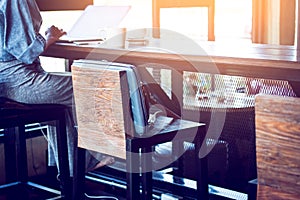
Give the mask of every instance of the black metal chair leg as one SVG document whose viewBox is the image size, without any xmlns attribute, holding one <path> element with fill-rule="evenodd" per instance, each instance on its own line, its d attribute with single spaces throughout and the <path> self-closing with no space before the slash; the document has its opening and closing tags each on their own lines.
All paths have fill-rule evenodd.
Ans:
<svg viewBox="0 0 300 200">
<path fill-rule="evenodd" d="M 139 165 L 140 161 L 139 150 L 136 146 L 131 143 L 131 140 L 126 140 L 126 176 L 127 182 L 126 180 L 127 186 L 127 199 L 130 200 L 137 200 L 141 199 L 140 190 L 140 182 Z"/>
<path fill-rule="evenodd" d="M 16 138 L 16 150 L 17 168 L 17 174 L 18 180 L 19 180 L 24 183 L 28 181 L 28 175 L 27 156 L 26 140 L 25 131 L 25 126 L 20 126 L 16 128 L 18 128 L 18 131 L 15 132 Z"/>
<path fill-rule="evenodd" d="M 78 147 L 75 147 L 74 154 L 74 161 L 73 186 L 73 190 L 72 195 L 73 193 L 72 199 L 75 200 L 82 200 L 84 199 L 85 179 L 85 156 L 86 150 L 82 148 Z M 78 144 L 75 141 L 76 145 Z"/>
<path fill-rule="evenodd" d="M 60 174 L 61 194 L 65 199 L 71 199 L 71 190 L 72 190 L 71 186 L 71 182 L 69 170 L 68 154 L 67 141 L 66 126 L 65 117 L 64 113 L 62 113 L 62 117 L 58 120 L 56 122 L 57 143 L 58 152 L 59 164 Z"/>
<path fill-rule="evenodd" d="M 203 134 L 201 137 L 201 134 L 197 134 L 195 140 L 194 145 L 195 143 L 195 155 L 196 169 L 197 191 L 197 195 L 198 199 L 202 199 L 206 200 L 209 199 L 208 180 L 207 156 L 201 158 L 199 154 L 201 146 L 202 145 L 206 146 L 204 141 Z M 203 145 L 201 144 L 204 143 Z"/>
<path fill-rule="evenodd" d="M 4 145 L 5 163 L 5 167 L 6 183 L 13 182 L 17 180 L 17 170 L 16 147 L 16 142 L 15 144 L 16 138 L 15 131 L 19 131 L 18 130 L 17 126 L 12 128 L 8 128 L 4 129 Z"/>
<path fill-rule="evenodd" d="M 141 171 L 142 177 L 141 176 L 142 186 L 142 199 L 148 200 L 152 200 L 152 187 L 153 183 L 152 176 L 152 156 L 151 156 L 148 154 L 152 152 L 152 148 L 150 147 L 148 148 L 143 148 L 142 151 L 141 159 L 142 165 L 142 173 Z"/>
</svg>

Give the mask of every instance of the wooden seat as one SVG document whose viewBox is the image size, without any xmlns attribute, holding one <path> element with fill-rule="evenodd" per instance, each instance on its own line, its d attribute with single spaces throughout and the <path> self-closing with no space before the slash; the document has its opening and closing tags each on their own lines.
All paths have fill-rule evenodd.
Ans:
<svg viewBox="0 0 300 200">
<path fill-rule="evenodd" d="M 165 116 L 152 117 L 153 121 L 148 123 L 149 115 L 145 103 L 145 97 L 141 87 L 137 69 L 133 65 L 115 63 L 85 60 L 77 60 L 72 66 L 72 72 L 75 102 L 78 125 L 78 141 L 77 158 L 75 159 L 73 195 L 74 199 L 83 199 L 84 169 L 84 149 L 91 150 L 113 156 L 126 162 L 126 169 L 127 199 L 152 199 L 152 173 L 153 169 L 152 160 L 152 155 L 154 146 L 168 142 L 182 142 L 182 148 L 184 141 L 194 142 L 196 151 L 198 152 L 205 136 L 205 125 L 195 122 L 172 118 Z M 197 153 L 194 160 L 197 164 L 197 197 L 207 199 L 208 195 L 207 172 L 207 162 L 205 158 L 200 160 Z"/>
<path fill-rule="evenodd" d="M 28 186 L 43 190 L 46 192 L 52 192 L 57 196 L 68 199 L 71 197 L 71 182 L 69 172 L 69 168 L 67 142 L 65 120 L 65 106 L 54 104 L 28 104 L 20 103 L 0 96 L 0 128 L 4 130 L 5 165 L 6 173 L 6 180 L 7 184 L 0 186 L 1 190 L 15 186 Z M 28 178 L 27 159 L 26 140 L 25 125 L 35 123 L 49 122 L 47 121 L 55 121 L 57 134 L 58 154 L 60 174 L 61 194 L 56 194 L 55 190 L 30 182 Z M 16 194 L 20 196 L 21 194 Z"/>
<path fill-rule="evenodd" d="M 215 0 L 191 0 L 187 1 L 183 0 L 152 0 L 152 18 L 153 36 L 155 38 L 160 38 L 160 9 L 163 8 L 171 8 L 192 7 L 207 7 L 208 9 L 208 40 L 210 41 L 214 41 L 215 39 L 214 27 L 215 7 Z M 199 19 L 192 19 L 197 21 Z M 193 25 L 197 26 L 196 23 Z"/>
<path fill-rule="evenodd" d="M 255 102 L 256 128 L 256 141 L 257 163 L 258 180 L 257 199 L 300 199 L 300 125 L 300 99 L 295 97 L 288 97 L 269 95 L 258 95 Z"/>
</svg>

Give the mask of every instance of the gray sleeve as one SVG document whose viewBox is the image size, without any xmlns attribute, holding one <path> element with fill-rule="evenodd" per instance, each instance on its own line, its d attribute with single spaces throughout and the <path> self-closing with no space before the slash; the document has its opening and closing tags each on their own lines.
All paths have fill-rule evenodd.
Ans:
<svg viewBox="0 0 300 200">
<path fill-rule="evenodd" d="M 5 50 L 16 58 L 24 63 L 29 64 L 36 60 L 40 54 L 44 51 L 45 43 L 45 39 L 35 30 L 33 22 L 37 19 L 31 19 L 35 15 L 31 15 L 32 12 L 39 12 L 38 8 L 35 10 L 30 9 L 28 5 L 26 0 L 12 0 L 7 2 L 6 9 L 6 13 L 4 18 L 4 31 L 5 29 L 4 38 L 5 38 L 4 45 Z"/>
</svg>

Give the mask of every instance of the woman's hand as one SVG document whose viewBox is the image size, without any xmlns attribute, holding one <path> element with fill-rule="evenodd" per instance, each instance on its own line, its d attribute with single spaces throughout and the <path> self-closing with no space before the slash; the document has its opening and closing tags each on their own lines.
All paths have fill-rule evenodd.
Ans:
<svg viewBox="0 0 300 200">
<path fill-rule="evenodd" d="M 66 34 L 66 32 L 61 29 L 57 28 L 57 27 L 53 25 L 50 27 L 45 31 L 46 43 L 45 49 L 46 49 L 52 44 L 57 41 L 60 37 Z"/>
</svg>

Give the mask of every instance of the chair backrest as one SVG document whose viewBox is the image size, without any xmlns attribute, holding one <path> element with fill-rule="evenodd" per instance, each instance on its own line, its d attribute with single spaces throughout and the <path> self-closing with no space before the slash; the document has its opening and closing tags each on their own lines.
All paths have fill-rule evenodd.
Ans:
<svg viewBox="0 0 300 200">
<path fill-rule="evenodd" d="M 258 181 L 259 185 L 266 185 L 275 188 L 283 193 L 289 193 L 300 197 L 300 98 L 269 95 L 256 95 L 255 105 L 256 141 L 257 163 Z"/>
<path fill-rule="evenodd" d="M 192 7 L 207 7 L 208 9 L 208 40 L 210 41 L 214 41 L 215 39 L 214 27 L 215 7 L 215 0 L 188 0 L 190 1 L 184 0 L 152 0 L 152 24 L 154 29 L 153 30 L 153 37 L 156 38 L 160 38 L 160 9 L 163 8 L 171 8 Z"/>
<path fill-rule="evenodd" d="M 126 64 L 85 60 L 76 60 L 72 66 L 72 71 L 74 94 L 78 128 L 78 146 L 87 149 L 126 159 L 125 136 L 134 136 L 143 134 L 146 124 L 148 118 L 142 93 L 138 83 L 140 82 L 134 66 Z"/>
</svg>

